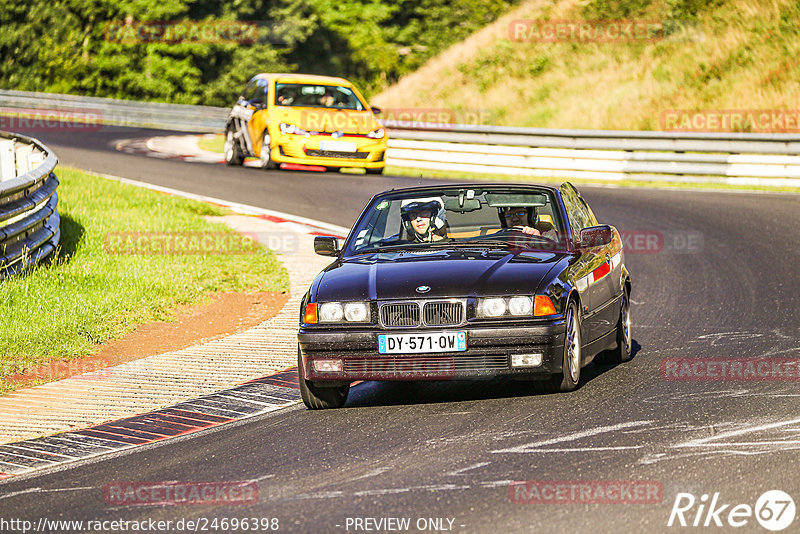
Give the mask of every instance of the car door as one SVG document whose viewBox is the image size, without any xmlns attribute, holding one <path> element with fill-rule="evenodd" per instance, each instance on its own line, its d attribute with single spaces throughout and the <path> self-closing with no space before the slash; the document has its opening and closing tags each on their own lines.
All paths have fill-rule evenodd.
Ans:
<svg viewBox="0 0 800 534">
<path fill-rule="evenodd" d="M 582 337 L 584 345 L 600 337 L 609 331 L 608 319 L 605 309 L 609 307 L 610 294 L 606 280 L 610 266 L 607 245 L 579 249 L 579 258 L 573 265 L 573 279 L 581 299 Z M 580 244 L 580 230 L 598 224 L 593 214 L 574 187 L 566 182 L 559 189 L 566 210 L 573 242 Z"/>
<path fill-rule="evenodd" d="M 615 328 L 619 311 L 620 302 L 617 298 L 620 292 L 619 283 L 621 266 L 616 253 L 620 251 L 621 242 L 616 231 L 610 243 L 596 247 L 595 253 L 604 259 L 604 265 L 594 272 L 593 281 L 598 287 L 596 293 L 599 299 L 597 307 L 594 311 L 597 315 L 596 321 L 597 331 L 593 333 L 596 337 L 602 336 Z M 579 194 L 579 202 L 582 210 L 588 217 L 587 226 L 597 226 L 599 223 L 587 203 Z"/>
</svg>

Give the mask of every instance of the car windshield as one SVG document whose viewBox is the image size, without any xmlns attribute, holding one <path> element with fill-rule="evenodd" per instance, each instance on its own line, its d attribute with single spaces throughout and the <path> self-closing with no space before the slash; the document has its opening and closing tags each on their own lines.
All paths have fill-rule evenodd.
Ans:
<svg viewBox="0 0 800 534">
<path fill-rule="evenodd" d="M 275 93 L 275 105 L 294 107 L 310 107 L 361 111 L 365 109 L 365 105 L 359 99 L 351 88 L 343 86 L 293 83 L 277 83 Z"/>
<path fill-rule="evenodd" d="M 401 192 L 376 198 L 360 218 L 346 247 L 345 254 L 354 254 L 424 248 L 455 248 L 468 247 L 533 250 L 564 250 L 567 244 L 562 219 L 554 194 L 548 189 L 525 188 L 459 187 L 424 191 Z"/>
</svg>

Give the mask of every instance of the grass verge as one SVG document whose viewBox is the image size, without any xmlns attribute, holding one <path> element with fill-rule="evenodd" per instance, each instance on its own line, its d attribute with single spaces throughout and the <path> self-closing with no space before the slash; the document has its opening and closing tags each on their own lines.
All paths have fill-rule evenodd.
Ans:
<svg viewBox="0 0 800 534">
<path fill-rule="evenodd" d="M 206 234 L 234 239 L 238 236 L 226 226 L 206 220 L 204 216 L 225 215 L 225 210 L 209 204 L 167 195 L 98 177 L 73 169 L 60 166 L 59 207 L 62 237 L 58 253 L 49 264 L 37 266 L 15 277 L 0 282 L 0 394 L 12 388 L 3 377 L 47 362 L 79 358 L 97 350 L 104 341 L 122 336 L 144 322 L 169 319 L 177 305 L 201 303 L 213 292 L 251 290 L 288 291 L 288 274 L 272 253 L 259 245 L 248 253 L 186 254 L 119 254 L 109 250 L 107 239 L 119 232 L 176 232 L 190 237 Z"/>
</svg>

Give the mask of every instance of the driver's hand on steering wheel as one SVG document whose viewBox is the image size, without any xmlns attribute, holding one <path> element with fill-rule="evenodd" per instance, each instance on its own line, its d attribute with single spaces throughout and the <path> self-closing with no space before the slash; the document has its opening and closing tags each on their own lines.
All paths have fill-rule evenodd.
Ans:
<svg viewBox="0 0 800 534">
<path fill-rule="evenodd" d="M 517 230 L 523 233 L 531 235 L 541 235 L 540 231 L 532 227 L 526 226 L 514 226 L 513 229 Z"/>
</svg>

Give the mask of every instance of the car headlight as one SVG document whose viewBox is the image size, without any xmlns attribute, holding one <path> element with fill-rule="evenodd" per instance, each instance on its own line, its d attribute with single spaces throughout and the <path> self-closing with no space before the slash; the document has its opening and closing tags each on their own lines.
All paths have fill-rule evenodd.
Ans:
<svg viewBox="0 0 800 534">
<path fill-rule="evenodd" d="M 509 299 L 508 308 L 510 314 L 516 316 L 532 315 L 533 305 L 531 298 L 527 296 L 516 296 Z"/>
<path fill-rule="evenodd" d="M 331 302 L 319 304 L 318 311 L 319 323 L 326 323 L 357 322 L 366 322 L 370 321 L 369 304 L 366 302 L 349 302 L 347 303 Z"/>
<path fill-rule="evenodd" d="M 287 123 L 280 123 L 279 126 L 281 134 L 289 134 L 309 136 L 309 132 L 302 129 L 293 124 Z"/>
<path fill-rule="evenodd" d="M 478 315 L 486 317 L 498 317 L 503 315 L 506 311 L 506 303 L 504 298 L 487 298 L 479 301 L 478 308 Z"/>
<path fill-rule="evenodd" d="M 377 129 L 372 131 L 367 134 L 366 133 L 366 137 L 373 139 L 380 139 L 384 137 L 385 133 L 385 132 L 384 128 L 379 128 Z"/>
<path fill-rule="evenodd" d="M 322 322 L 341 322 L 343 318 L 344 314 L 343 308 L 341 304 L 337 302 L 327 302 L 319 305 L 318 311 L 319 321 Z"/>
<path fill-rule="evenodd" d="M 513 297 L 492 297 L 479 299 L 477 303 L 477 317 L 482 318 L 493 318 L 507 316 L 521 317 L 524 316 L 532 316 L 534 311 L 534 304 L 533 297 L 529 296 L 515 296 Z"/>
<path fill-rule="evenodd" d="M 344 313 L 345 319 L 349 322 L 365 322 L 369 320 L 369 308 L 366 302 L 351 302 L 344 305 Z"/>
</svg>

